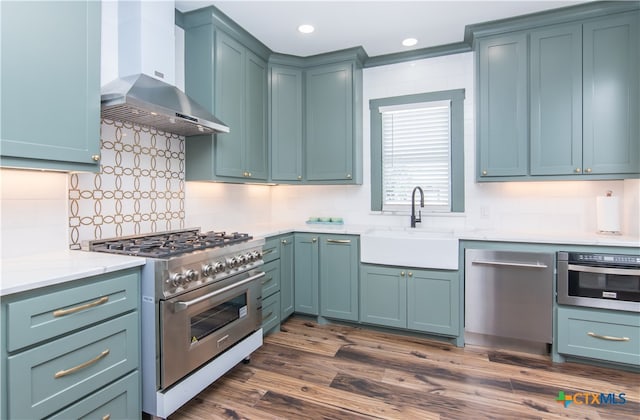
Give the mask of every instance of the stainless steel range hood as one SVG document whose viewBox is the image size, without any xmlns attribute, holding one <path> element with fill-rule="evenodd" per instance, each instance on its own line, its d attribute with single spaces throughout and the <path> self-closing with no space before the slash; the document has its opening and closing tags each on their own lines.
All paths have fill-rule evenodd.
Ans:
<svg viewBox="0 0 640 420">
<path fill-rule="evenodd" d="M 126 121 L 159 129 L 163 131 L 186 136 L 216 133 L 218 132 L 229 133 L 229 128 L 223 123 L 179 89 L 174 86 L 144 74 L 137 74 L 117 79 L 103 86 L 101 95 L 102 117 L 110 119 Z"/>
<path fill-rule="evenodd" d="M 229 128 L 204 107 L 189 97 L 175 85 L 176 46 L 175 6 L 172 0 L 155 1 L 141 0 L 116 0 L 102 3 L 102 55 L 101 72 L 104 77 L 101 98 L 102 118 L 125 121 L 158 129 L 167 132 L 186 136 L 230 132 Z"/>
</svg>

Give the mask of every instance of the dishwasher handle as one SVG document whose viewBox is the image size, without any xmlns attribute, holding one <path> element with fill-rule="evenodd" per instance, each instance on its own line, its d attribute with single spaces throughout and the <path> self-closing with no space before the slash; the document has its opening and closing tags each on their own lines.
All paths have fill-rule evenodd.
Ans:
<svg viewBox="0 0 640 420">
<path fill-rule="evenodd" d="M 521 263 L 498 261 L 492 261 L 474 260 L 471 264 L 484 265 L 494 266 L 513 267 L 524 268 L 545 269 L 549 267 L 545 264 L 535 263 L 536 264 L 526 263 Z"/>
</svg>

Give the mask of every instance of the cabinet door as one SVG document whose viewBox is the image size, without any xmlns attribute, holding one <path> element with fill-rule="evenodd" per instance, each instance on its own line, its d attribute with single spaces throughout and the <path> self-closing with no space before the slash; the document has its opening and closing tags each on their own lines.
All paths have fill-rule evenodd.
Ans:
<svg viewBox="0 0 640 420">
<path fill-rule="evenodd" d="M 582 25 L 564 26 L 530 32 L 530 46 L 530 98 L 531 108 L 530 135 L 531 175 L 557 175 L 581 173 L 582 168 Z"/>
<path fill-rule="evenodd" d="M 93 157 L 99 155 L 100 139 L 100 25 L 101 11 L 100 2 L 88 1 L 49 2 L 45 1 L 28 2 L 12 1 L 0 3 L 1 29 L 1 71 L 0 102 L 2 106 L 0 126 L 0 165 L 9 166 L 71 170 L 99 170 L 99 164 Z"/>
<path fill-rule="evenodd" d="M 527 176 L 528 115 L 527 100 L 527 84 L 528 80 L 527 63 L 527 38 L 525 34 L 516 34 L 495 38 L 479 40 L 479 110 L 478 145 L 479 149 L 478 178 L 496 176 Z"/>
<path fill-rule="evenodd" d="M 407 291 L 406 270 L 396 267 L 384 267 L 372 265 L 361 264 L 360 301 L 360 322 L 378 325 L 402 328 L 407 328 L 407 312 L 406 308 L 407 298 Z"/>
<path fill-rule="evenodd" d="M 359 316 L 358 309 L 358 299 L 359 245 L 357 236 L 333 235 L 321 235 L 320 240 L 320 315 L 327 317 L 339 319 L 357 321 Z"/>
<path fill-rule="evenodd" d="M 243 140 L 245 136 L 244 130 L 245 112 L 244 108 L 245 60 L 245 48 L 240 44 L 222 32 L 216 30 L 215 81 L 215 110 L 216 116 L 226 123 L 230 128 L 230 133 L 215 134 L 215 175 L 244 178 L 244 164 L 243 160 L 244 150 Z"/>
<path fill-rule="evenodd" d="M 281 251 L 280 258 L 280 285 L 281 315 L 281 319 L 284 320 L 294 312 L 294 239 L 293 234 L 282 238 L 280 247 Z"/>
<path fill-rule="evenodd" d="M 303 141 L 302 118 L 302 72 L 296 68 L 273 66 L 271 70 L 271 179 L 275 181 L 302 181 L 302 147 Z"/>
<path fill-rule="evenodd" d="M 294 274 L 295 312 L 315 315 L 319 315 L 319 305 L 318 292 L 319 276 L 318 263 L 319 257 L 318 234 L 295 234 L 295 263 Z"/>
<path fill-rule="evenodd" d="M 409 329 L 454 336 L 458 336 L 458 296 L 458 271 L 439 271 L 413 270 L 409 269 L 407 273 L 407 315 L 408 319 L 407 324 Z"/>
<path fill-rule="evenodd" d="M 246 72 L 245 131 L 244 170 L 250 178 L 255 179 L 266 180 L 268 175 L 267 170 L 267 81 L 267 74 L 266 63 L 256 55 L 247 50 L 245 64 Z"/>
<path fill-rule="evenodd" d="M 587 23 L 583 26 L 584 38 L 583 42 L 584 70 L 584 139 L 583 152 L 584 172 L 596 174 L 640 173 L 640 110 L 638 104 L 640 94 L 639 81 L 640 68 L 639 63 L 639 13 L 629 13 L 622 16 L 601 19 Z"/>
<path fill-rule="evenodd" d="M 308 181 L 339 180 L 350 181 L 353 177 L 353 120 L 354 116 L 353 103 L 353 63 L 341 63 L 314 68 L 306 72 L 306 176 Z"/>
</svg>

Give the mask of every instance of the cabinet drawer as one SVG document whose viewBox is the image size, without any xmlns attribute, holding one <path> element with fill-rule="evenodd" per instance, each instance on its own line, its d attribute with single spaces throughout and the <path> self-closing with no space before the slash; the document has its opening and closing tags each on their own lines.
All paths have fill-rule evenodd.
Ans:
<svg viewBox="0 0 640 420">
<path fill-rule="evenodd" d="M 263 300 L 262 315 L 262 324 L 263 332 L 266 333 L 273 328 L 280 324 L 280 295 L 281 294 L 277 293 Z"/>
<path fill-rule="evenodd" d="M 571 308 L 558 308 L 558 352 L 566 354 L 640 366 L 640 321 L 637 314 L 599 310 L 590 310 Z"/>
<path fill-rule="evenodd" d="M 268 238 L 265 243 L 263 250 L 263 259 L 266 264 L 271 261 L 276 260 L 280 258 L 280 238 Z"/>
<path fill-rule="evenodd" d="M 7 364 L 7 373 L 8 413 L 10 418 L 40 418 L 49 415 L 106 385 L 137 368 L 139 361 L 139 321 L 138 312 L 133 312 L 9 357 Z"/>
<path fill-rule="evenodd" d="M 141 409 L 139 402 L 140 398 L 139 387 L 139 372 L 136 371 L 98 391 L 64 410 L 57 413 L 48 419 L 54 420 L 79 419 L 132 419 L 139 418 Z"/>
<path fill-rule="evenodd" d="M 40 294 L 32 297 L 17 300 L 7 304 L 8 329 L 7 340 L 7 351 L 11 352 L 36 343 L 62 335 L 137 308 L 139 297 L 139 270 L 135 269 L 96 277 L 95 280 L 83 281 L 77 286 L 58 291 Z"/>
<path fill-rule="evenodd" d="M 262 298 L 264 299 L 272 295 L 280 290 L 280 261 L 276 260 L 268 263 L 263 266 L 263 270 L 265 271 L 265 275 L 262 281 Z"/>
</svg>

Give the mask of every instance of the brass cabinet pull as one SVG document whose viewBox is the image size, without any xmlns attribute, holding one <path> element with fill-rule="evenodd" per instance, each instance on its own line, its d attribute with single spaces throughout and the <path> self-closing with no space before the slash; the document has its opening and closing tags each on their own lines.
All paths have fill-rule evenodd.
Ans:
<svg viewBox="0 0 640 420">
<path fill-rule="evenodd" d="M 346 177 L 347 179 L 351 179 L 352 177 L 352 175 L 351 174 L 347 174 Z"/>
<path fill-rule="evenodd" d="M 273 311 L 269 312 L 265 317 L 264 315 L 262 319 L 263 321 L 269 318 L 273 315 Z"/>
<path fill-rule="evenodd" d="M 630 337 L 617 337 L 604 335 L 600 335 L 593 332 L 588 332 L 587 335 L 596 338 L 611 341 L 630 341 Z"/>
<path fill-rule="evenodd" d="M 576 168 L 575 171 L 577 173 L 581 173 L 581 168 Z"/>
<path fill-rule="evenodd" d="M 302 176 L 300 174 L 298 177 L 297 175 L 297 180 L 302 180 Z"/>
<path fill-rule="evenodd" d="M 584 171 L 587 173 L 591 173 L 592 171 L 592 169 L 590 168 L 588 168 Z"/>
<path fill-rule="evenodd" d="M 317 240 L 318 239 L 314 237 L 313 239 L 312 237 L 312 243 L 315 243 Z"/>
<path fill-rule="evenodd" d="M 263 285 L 271 281 L 272 279 L 273 281 L 273 277 L 269 277 L 265 279 L 260 283 Z"/>
<path fill-rule="evenodd" d="M 109 296 L 104 296 L 94 301 L 86 304 L 71 308 L 67 309 L 60 309 L 53 312 L 53 317 L 59 317 L 87 309 L 106 303 L 109 299 Z"/>
<path fill-rule="evenodd" d="M 482 173 L 483 176 L 486 176 L 487 175 L 487 171 L 485 170 L 483 170 Z"/>
<path fill-rule="evenodd" d="M 110 420 L 111 418 L 110 414 L 106 414 L 106 415 L 102 417 L 102 420 Z"/>
<path fill-rule="evenodd" d="M 413 273 L 412 272 L 408 272 L 408 276 L 411 277 L 413 276 Z"/>
<path fill-rule="evenodd" d="M 403 271 L 401 271 L 400 275 L 403 276 L 405 276 L 405 272 Z"/>
<path fill-rule="evenodd" d="M 286 239 L 282 239 L 284 240 L 281 240 L 281 243 L 285 245 L 289 243 L 288 242 Z"/>
<path fill-rule="evenodd" d="M 100 160 L 100 155 L 96 154 L 91 156 L 91 159 L 96 162 Z"/>
<path fill-rule="evenodd" d="M 327 239 L 327 243 L 345 244 L 350 244 L 351 242 L 351 240 L 347 240 L 331 239 Z"/>
<path fill-rule="evenodd" d="M 97 356 L 96 357 L 81 364 L 76 366 L 69 369 L 59 371 L 59 372 L 55 373 L 54 378 L 57 379 L 71 374 L 90 366 L 94 364 L 105 357 L 110 353 L 110 349 L 106 349 Z"/>
<path fill-rule="evenodd" d="M 275 251 L 275 248 L 271 248 L 266 250 L 265 250 L 262 252 L 263 256 L 271 253 Z"/>
</svg>

